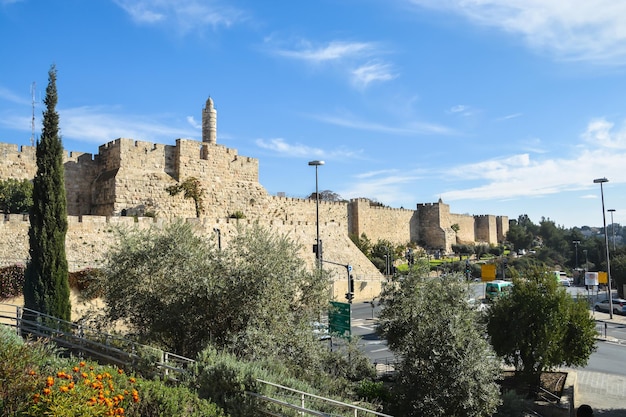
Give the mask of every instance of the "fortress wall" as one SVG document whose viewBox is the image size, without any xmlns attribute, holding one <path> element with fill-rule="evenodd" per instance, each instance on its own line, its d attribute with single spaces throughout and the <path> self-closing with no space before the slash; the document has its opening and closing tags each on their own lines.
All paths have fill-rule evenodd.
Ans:
<svg viewBox="0 0 626 417">
<path fill-rule="evenodd" d="M 449 240 L 446 232 L 442 225 L 449 223 L 449 206 L 442 203 L 433 203 L 429 204 L 418 204 L 417 207 L 420 230 L 418 243 L 424 246 L 428 249 L 446 249 L 450 246 L 448 242 Z M 448 210 L 444 210 L 446 205 Z"/>
<path fill-rule="evenodd" d="M 475 241 L 486 242 L 490 244 L 498 244 L 497 232 L 496 217 L 492 215 L 481 215 L 476 217 L 476 236 Z"/>
<path fill-rule="evenodd" d="M 4 143 L 0 143 L 0 179 L 13 178 L 20 180 L 25 179 L 31 179 L 35 176 L 36 170 L 36 148 L 31 146 L 23 146 L 19 149 L 17 145 Z"/>
<path fill-rule="evenodd" d="M 474 216 L 463 214 L 450 214 L 449 218 L 451 223 L 450 226 L 453 224 L 459 224 L 459 230 L 456 234 L 456 239 L 458 244 L 464 244 L 473 243 L 475 240 L 475 221 Z"/>
<path fill-rule="evenodd" d="M 108 249 L 117 242 L 117 228 L 144 229 L 152 226 L 161 228 L 179 219 L 166 219 L 94 216 L 69 216 L 66 240 L 66 252 L 70 271 L 100 266 Z M 383 277 L 379 272 L 349 239 L 342 224 L 328 221 L 320 224 L 320 236 L 324 244 L 324 259 L 338 263 L 352 265 L 357 289 L 357 300 L 369 299 L 378 294 Z M 0 266 L 26 262 L 28 258 L 28 215 L 7 215 L 0 224 Z M 302 222 L 273 220 L 265 224 L 269 229 L 281 234 L 286 234 L 301 245 L 300 256 L 306 263 L 309 270 L 314 268 L 315 257 L 310 246 L 315 242 L 316 230 L 314 223 L 304 224 Z M 226 247 L 237 232 L 237 227 L 249 227 L 255 221 L 250 219 L 224 219 L 192 218 L 185 221 L 192 223 L 197 232 L 212 239 L 217 239 L 214 227 L 220 230 L 222 247 Z M 343 300 L 347 287 L 347 271 L 345 267 L 325 263 L 325 268 L 331 270 L 334 281 L 333 292 L 337 298 Z"/>
<path fill-rule="evenodd" d="M 366 199 L 352 199 L 348 205 L 348 209 L 350 221 L 348 225 L 348 233 L 360 236 L 364 233 L 374 243 L 380 240 L 386 240 L 396 244 L 405 244 L 412 240 L 411 228 L 410 225 L 414 216 L 414 210 L 392 208 L 376 206 L 372 206 L 370 200 Z"/>
<path fill-rule="evenodd" d="M 509 221 L 508 216 L 497 216 L 496 218 L 497 236 L 498 242 L 502 242 L 506 241 L 506 237 L 508 233 L 509 229 Z"/>
</svg>

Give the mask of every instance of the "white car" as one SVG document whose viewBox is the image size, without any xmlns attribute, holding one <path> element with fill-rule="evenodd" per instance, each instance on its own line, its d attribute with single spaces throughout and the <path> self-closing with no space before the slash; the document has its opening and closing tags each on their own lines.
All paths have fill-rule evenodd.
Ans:
<svg viewBox="0 0 626 417">
<path fill-rule="evenodd" d="M 572 280 L 569 278 L 562 278 L 559 280 L 560 284 L 560 285 L 570 287 L 572 284 Z"/>
</svg>

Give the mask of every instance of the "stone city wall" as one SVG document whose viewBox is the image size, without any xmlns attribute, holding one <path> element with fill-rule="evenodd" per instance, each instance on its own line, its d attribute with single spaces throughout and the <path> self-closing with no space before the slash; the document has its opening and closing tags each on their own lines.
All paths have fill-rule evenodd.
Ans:
<svg viewBox="0 0 626 417">
<path fill-rule="evenodd" d="M 417 221 L 414 210 L 391 208 L 372 205 L 370 200 L 366 199 L 351 199 L 348 205 L 348 234 L 360 237 L 364 233 L 374 243 L 380 240 L 386 240 L 396 244 L 404 244 L 417 240 Z"/>
</svg>

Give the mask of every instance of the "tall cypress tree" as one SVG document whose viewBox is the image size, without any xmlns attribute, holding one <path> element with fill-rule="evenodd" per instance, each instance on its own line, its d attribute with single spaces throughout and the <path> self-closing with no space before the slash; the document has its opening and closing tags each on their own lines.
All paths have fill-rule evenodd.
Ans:
<svg viewBox="0 0 626 417">
<path fill-rule="evenodd" d="M 29 249 L 30 258 L 25 273 L 24 295 L 25 307 L 65 320 L 70 320 L 71 316 L 70 294 L 68 278 L 68 267 L 65 248 L 65 239 L 68 226 L 67 215 L 67 205 L 64 181 L 63 148 L 59 132 L 59 116 L 56 110 L 57 101 L 56 76 L 56 68 L 53 64 L 48 72 L 49 80 L 44 101 L 46 108 L 43 114 L 43 127 L 41 136 L 36 145 L 36 155 L 37 171 L 33 184 L 33 206 L 30 212 Z"/>
</svg>

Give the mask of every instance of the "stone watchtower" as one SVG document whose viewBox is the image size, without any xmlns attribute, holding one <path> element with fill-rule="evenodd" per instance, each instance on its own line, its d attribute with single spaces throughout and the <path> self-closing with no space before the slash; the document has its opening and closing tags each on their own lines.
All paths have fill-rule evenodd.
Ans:
<svg viewBox="0 0 626 417">
<path fill-rule="evenodd" d="M 211 97 L 209 97 L 206 102 L 205 108 L 203 109 L 202 116 L 202 142 L 206 142 L 212 144 L 216 144 L 217 128 L 217 111 L 215 110 L 213 101 Z"/>
</svg>

